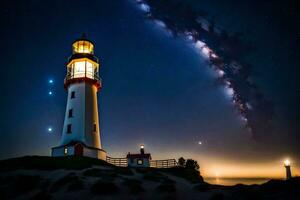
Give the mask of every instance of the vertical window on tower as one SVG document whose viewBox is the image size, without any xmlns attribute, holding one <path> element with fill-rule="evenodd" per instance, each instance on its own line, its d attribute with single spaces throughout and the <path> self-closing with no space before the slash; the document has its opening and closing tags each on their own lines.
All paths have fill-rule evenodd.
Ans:
<svg viewBox="0 0 300 200">
<path fill-rule="evenodd" d="M 67 132 L 68 134 L 72 133 L 72 126 L 73 125 L 69 124 L 67 126 Z"/>
<path fill-rule="evenodd" d="M 75 91 L 72 91 L 71 94 L 71 99 L 75 98 Z"/>
<path fill-rule="evenodd" d="M 69 109 L 68 114 L 68 118 L 74 117 L 73 116 L 73 109 Z"/>
<path fill-rule="evenodd" d="M 93 131 L 96 132 L 97 128 L 96 123 L 94 123 L 93 127 Z"/>
</svg>

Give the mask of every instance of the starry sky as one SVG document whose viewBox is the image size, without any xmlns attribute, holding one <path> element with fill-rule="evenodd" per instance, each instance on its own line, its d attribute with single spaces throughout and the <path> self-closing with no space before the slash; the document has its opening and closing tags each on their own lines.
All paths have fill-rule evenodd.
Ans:
<svg viewBox="0 0 300 200">
<path fill-rule="evenodd" d="M 216 0 L 212 1 L 186 1 L 187 5 L 203 10 L 229 31 L 240 32 L 253 43 L 255 49 L 247 59 L 254 67 L 254 79 L 262 92 L 274 104 L 276 115 L 273 122 L 274 128 L 264 133 L 259 140 L 254 140 L 244 127 L 231 102 L 216 81 L 214 72 L 209 68 L 207 62 L 186 39 L 172 36 L 145 18 L 133 0 L 95 1 L 29 1 L 5 1 L 0 9 L 1 37 L 2 48 L 0 53 L 2 74 L 0 88 L 1 92 L 0 133 L 0 159 L 25 155 L 50 155 L 50 148 L 59 144 L 66 104 L 66 92 L 63 87 L 63 80 L 66 74 L 67 57 L 71 55 L 71 43 L 84 32 L 95 45 L 95 54 L 100 60 L 100 75 L 103 80 L 103 87 L 98 96 L 102 145 L 111 157 L 125 156 L 127 152 L 137 152 L 139 144 L 143 143 L 154 159 L 175 158 L 183 157 L 196 159 L 200 164 L 203 175 L 212 176 L 217 172 L 224 176 L 283 176 L 282 159 L 290 158 L 298 175 L 300 165 L 299 108 L 300 92 L 298 76 L 299 72 L 299 53 L 298 46 L 300 34 L 298 24 L 300 19 L 292 0 L 284 3 L 245 1 L 241 2 Z"/>
</svg>

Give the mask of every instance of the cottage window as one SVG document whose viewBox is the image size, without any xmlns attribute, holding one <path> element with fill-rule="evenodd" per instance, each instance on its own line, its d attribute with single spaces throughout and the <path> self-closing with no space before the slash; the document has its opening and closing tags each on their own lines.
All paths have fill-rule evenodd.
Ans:
<svg viewBox="0 0 300 200">
<path fill-rule="evenodd" d="M 137 162 L 138 165 L 143 165 L 143 160 L 142 159 L 138 159 Z"/>
<path fill-rule="evenodd" d="M 68 148 L 66 146 L 64 149 L 64 154 L 67 155 L 68 153 Z"/>
</svg>

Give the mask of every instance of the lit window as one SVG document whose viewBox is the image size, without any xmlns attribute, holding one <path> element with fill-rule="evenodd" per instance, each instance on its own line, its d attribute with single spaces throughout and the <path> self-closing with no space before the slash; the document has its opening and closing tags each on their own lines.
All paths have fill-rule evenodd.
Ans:
<svg viewBox="0 0 300 200">
<path fill-rule="evenodd" d="M 79 62 L 75 62 L 74 65 L 74 78 L 83 77 L 85 77 L 85 61 L 77 61 Z"/>
<path fill-rule="evenodd" d="M 142 159 L 138 159 L 137 162 L 138 165 L 143 165 L 143 160 Z"/>
<path fill-rule="evenodd" d="M 93 64 L 92 63 L 87 61 L 86 64 L 86 76 L 89 78 L 94 78 L 93 75 Z"/>
<path fill-rule="evenodd" d="M 68 134 L 72 133 L 72 126 L 73 125 L 69 124 L 67 126 L 67 132 Z"/>
<path fill-rule="evenodd" d="M 66 146 L 64 149 L 64 154 L 67 155 L 68 153 L 68 148 Z"/>
</svg>

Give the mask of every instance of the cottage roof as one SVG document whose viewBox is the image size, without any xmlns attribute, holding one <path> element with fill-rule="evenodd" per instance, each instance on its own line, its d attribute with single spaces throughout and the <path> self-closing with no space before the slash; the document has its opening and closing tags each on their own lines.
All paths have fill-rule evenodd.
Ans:
<svg viewBox="0 0 300 200">
<path fill-rule="evenodd" d="M 127 158 L 133 158 L 131 159 L 140 158 L 144 158 L 151 159 L 151 154 L 147 153 L 148 154 L 132 154 L 128 153 L 127 156 Z"/>
</svg>

